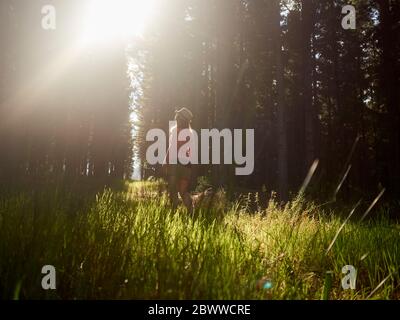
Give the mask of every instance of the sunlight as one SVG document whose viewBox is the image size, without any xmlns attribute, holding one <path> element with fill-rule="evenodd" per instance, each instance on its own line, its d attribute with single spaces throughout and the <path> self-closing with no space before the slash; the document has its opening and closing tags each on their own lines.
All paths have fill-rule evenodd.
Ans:
<svg viewBox="0 0 400 320">
<path fill-rule="evenodd" d="M 156 0 L 92 0 L 87 11 L 88 16 L 82 41 L 86 44 L 101 43 L 108 43 L 118 39 L 126 39 L 133 36 L 139 37 L 143 35 L 144 28 L 151 18 L 155 11 L 155 6 Z"/>
</svg>

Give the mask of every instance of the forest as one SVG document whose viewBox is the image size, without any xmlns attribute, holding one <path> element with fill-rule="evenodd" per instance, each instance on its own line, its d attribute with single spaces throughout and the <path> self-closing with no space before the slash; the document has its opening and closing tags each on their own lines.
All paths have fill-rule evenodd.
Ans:
<svg viewBox="0 0 400 320">
<path fill-rule="evenodd" d="M 159 2 L 158 14 L 150 21 L 145 35 L 125 48 L 123 42 L 82 50 L 77 49 L 76 39 L 84 23 L 82 6 L 76 1 L 53 1 L 60 17 L 56 31 L 46 32 L 41 27 L 40 1 L 2 1 L 1 118 L 2 153 L 0 175 L 4 182 L 18 178 L 67 177 L 131 178 L 134 158 L 142 178 L 159 175 L 159 168 L 146 165 L 145 152 L 148 145 L 143 137 L 150 128 L 166 128 L 175 110 L 182 106 L 188 107 L 195 115 L 192 125 L 195 129 L 206 128 L 250 128 L 255 130 L 255 170 L 252 176 L 236 179 L 227 165 L 197 167 L 197 176 L 209 176 L 215 186 L 239 185 L 251 189 L 265 188 L 276 191 L 286 200 L 290 191 L 297 191 L 313 161 L 319 159 L 317 194 L 324 193 L 334 186 L 351 164 L 351 169 L 344 186 L 348 194 L 374 194 L 384 187 L 393 200 L 399 193 L 399 94 L 396 88 L 399 82 L 399 4 L 395 1 L 211 1 L 175 1 Z M 356 8 L 356 30 L 342 28 L 342 9 L 348 3 Z"/>
</svg>

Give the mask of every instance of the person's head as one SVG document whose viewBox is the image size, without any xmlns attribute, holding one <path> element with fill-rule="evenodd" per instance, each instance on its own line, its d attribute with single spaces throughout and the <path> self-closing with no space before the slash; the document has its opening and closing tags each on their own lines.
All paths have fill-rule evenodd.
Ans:
<svg viewBox="0 0 400 320">
<path fill-rule="evenodd" d="M 180 128 L 189 128 L 190 126 L 191 120 L 193 119 L 193 115 L 191 111 L 184 107 L 176 111 L 175 112 L 175 119 L 177 122 L 177 126 Z"/>
</svg>

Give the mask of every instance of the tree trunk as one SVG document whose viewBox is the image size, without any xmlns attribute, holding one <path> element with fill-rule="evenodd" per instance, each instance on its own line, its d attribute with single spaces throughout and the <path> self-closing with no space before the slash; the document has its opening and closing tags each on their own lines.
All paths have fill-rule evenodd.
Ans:
<svg viewBox="0 0 400 320">
<path fill-rule="evenodd" d="M 315 159 L 314 123 L 315 113 L 312 95 L 312 40 L 314 21 L 314 6 L 312 0 L 302 0 L 302 9 L 303 43 L 303 93 L 304 126 L 305 131 L 304 140 L 305 151 L 304 168 L 305 174 Z"/>
<path fill-rule="evenodd" d="M 288 152 L 287 137 L 286 112 L 284 82 L 284 68 L 282 60 L 282 43 L 280 25 L 281 16 L 280 15 L 280 0 L 274 0 L 273 5 L 274 15 L 275 19 L 274 24 L 276 70 L 277 90 L 277 122 L 278 166 L 278 192 L 279 198 L 283 201 L 288 201 L 288 160 L 287 156 Z"/>
</svg>

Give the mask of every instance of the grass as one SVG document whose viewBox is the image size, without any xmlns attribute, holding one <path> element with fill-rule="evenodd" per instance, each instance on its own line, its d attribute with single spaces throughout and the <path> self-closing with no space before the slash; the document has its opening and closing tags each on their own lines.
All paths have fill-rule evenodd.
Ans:
<svg viewBox="0 0 400 320">
<path fill-rule="evenodd" d="M 374 214 L 381 217 L 371 222 L 360 223 L 353 219 L 349 220 L 339 234 L 331 249 L 327 250 L 344 220 L 349 211 L 339 215 L 298 198 L 281 209 L 272 199 L 266 208 L 249 213 L 245 203 L 222 206 L 219 199 L 210 208 L 199 209 L 195 217 L 189 217 L 183 209 L 172 211 L 165 196 L 159 196 L 160 185 L 156 182 L 128 183 L 126 191 L 105 190 L 92 197 L 63 192 L 56 189 L 36 193 L 24 192 L 0 198 L 0 299 L 7 299 L 322 299 L 399 299 L 400 228 L 374 209 Z M 57 272 L 57 290 L 43 290 L 41 286 L 43 265 L 54 265 Z M 353 265 L 357 270 L 356 290 L 344 290 L 341 285 L 342 269 L 346 265 Z M 327 271 L 333 271 L 327 287 L 326 277 Z M 264 289 L 264 282 L 269 280 L 268 289 Z M 375 290 L 384 279 L 384 284 Z"/>
</svg>

